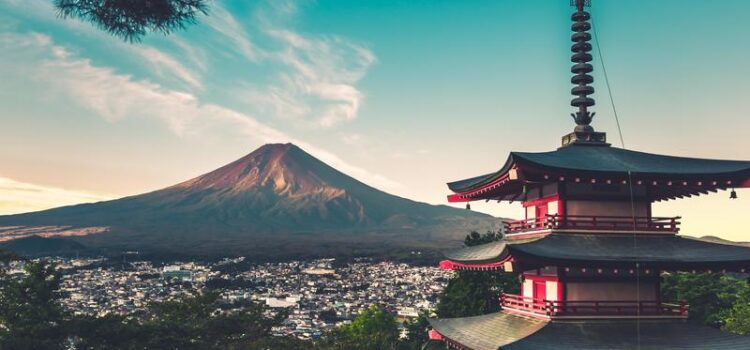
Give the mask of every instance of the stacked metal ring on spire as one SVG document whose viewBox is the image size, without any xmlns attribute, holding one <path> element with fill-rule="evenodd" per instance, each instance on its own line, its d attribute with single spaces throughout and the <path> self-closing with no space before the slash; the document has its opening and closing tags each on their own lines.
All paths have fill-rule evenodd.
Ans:
<svg viewBox="0 0 750 350">
<path fill-rule="evenodd" d="M 572 28 L 573 32 L 572 39 L 574 43 L 571 48 L 573 53 L 571 60 L 574 64 L 570 70 L 575 74 L 570 81 L 575 85 L 571 91 L 572 95 L 577 96 L 571 100 L 571 105 L 580 109 L 574 116 L 578 125 L 589 125 L 592 116 L 587 110 L 587 108 L 593 106 L 596 102 L 588 96 L 594 93 L 594 87 L 587 85 L 593 83 L 593 77 L 587 73 L 592 73 L 593 68 L 591 64 L 592 58 L 591 51 L 593 46 L 589 43 L 592 35 L 588 32 L 591 28 L 590 19 L 590 14 L 583 10 L 583 1 L 578 0 L 577 10 L 572 16 L 573 23 Z"/>
</svg>

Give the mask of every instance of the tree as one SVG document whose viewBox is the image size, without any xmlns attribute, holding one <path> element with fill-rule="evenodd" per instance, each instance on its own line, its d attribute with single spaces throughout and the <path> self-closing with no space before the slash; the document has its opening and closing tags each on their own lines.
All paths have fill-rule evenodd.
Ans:
<svg viewBox="0 0 750 350">
<path fill-rule="evenodd" d="M 733 309 L 733 305 L 742 300 L 746 299 L 750 291 L 747 282 L 722 274 L 710 273 L 702 274 L 680 273 L 672 273 L 663 275 L 662 288 L 663 300 L 687 301 L 690 307 L 689 316 L 690 320 L 719 328 L 724 322 L 725 310 Z M 741 312 L 742 308 L 738 306 L 737 312 Z"/>
<path fill-rule="evenodd" d="M 61 349 L 66 336 L 64 329 L 64 313 L 61 306 L 57 303 L 58 297 L 57 291 L 60 283 L 60 274 L 51 265 L 44 262 L 32 262 L 25 265 L 26 275 L 21 278 L 11 278 L 5 275 L 0 275 L 0 348 L 17 350 L 26 349 Z"/>
<path fill-rule="evenodd" d="M 750 299 L 746 296 L 734 303 L 734 304 L 729 310 L 723 313 L 722 319 L 723 323 L 722 330 L 741 335 L 746 335 L 750 333 Z"/>
<path fill-rule="evenodd" d="M 400 340 L 398 348 L 400 350 L 417 350 L 440 349 L 445 349 L 445 345 L 435 342 L 430 342 L 428 335 L 429 325 L 426 315 L 420 314 L 416 319 L 409 321 L 404 321 L 404 324 L 406 336 Z"/>
<path fill-rule="evenodd" d="M 500 293 L 519 293 L 519 283 L 514 274 L 505 272 L 457 271 L 449 281 L 444 291 L 441 293 L 437 307 L 437 313 L 439 317 L 446 318 L 475 316 L 500 311 L 499 297 Z M 466 237 L 464 242 L 466 246 L 473 246 L 488 243 L 502 239 L 501 233 L 489 231 L 483 235 L 473 231 Z"/>
<path fill-rule="evenodd" d="M 364 350 L 392 350 L 397 349 L 399 340 L 398 325 L 393 316 L 375 305 L 372 305 L 366 310 L 358 315 L 352 322 L 334 330 L 327 334 L 323 340 L 319 343 L 317 348 L 321 350 L 349 350 L 353 349 Z"/>
<path fill-rule="evenodd" d="M 139 41 L 149 32 L 160 32 L 166 35 L 176 30 L 183 29 L 189 24 L 194 24 L 199 14 L 207 14 L 206 0 L 54 0 L 54 4 L 62 18 L 76 18 L 90 22 L 107 32 L 128 42 Z"/>
</svg>

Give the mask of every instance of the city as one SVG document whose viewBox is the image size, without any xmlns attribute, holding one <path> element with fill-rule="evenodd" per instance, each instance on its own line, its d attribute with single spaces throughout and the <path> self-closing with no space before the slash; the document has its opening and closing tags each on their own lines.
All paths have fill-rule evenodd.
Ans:
<svg viewBox="0 0 750 350">
<path fill-rule="evenodd" d="M 101 317 L 110 314 L 127 315 L 143 309 L 151 302 L 175 300 L 212 290 L 219 292 L 223 301 L 230 307 L 242 307 L 242 301 L 250 300 L 264 304 L 272 309 L 286 309 L 289 314 L 282 327 L 276 327 L 272 334 L 280 336 L 292 336 L 302 339 L 319 338 L 325 331 L 351 320 L 371 305 L 377 305 L 405 320 L 433 313 L 439 293 L 443 290 L 452 273 L 435 267 L 413 266 L 404 263 L 376 262 L 362 258 L 341 266 L 333 259 L 256 264 L 249 264 L 242 257 L 210 262 L 176 262 L 168 264 L 156 264 L 146 261 L 120 261 L 103 258 L 48 258 L 62 273 L 61 293 L 64 307 L 73 314 Z M 15 261 L 6 267 L 9 276 L 23 275 L 25 262 Z"/>
</svg>

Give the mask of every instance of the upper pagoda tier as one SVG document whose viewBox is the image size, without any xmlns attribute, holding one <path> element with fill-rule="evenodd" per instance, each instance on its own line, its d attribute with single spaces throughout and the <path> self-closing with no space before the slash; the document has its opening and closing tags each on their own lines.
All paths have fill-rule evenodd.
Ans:
<svg viewBox="0 0 750 350">
<path fill-rule="evenodd" d="M 665 200 L 708 193 L 731 188 L 743 188 L 750 187 L 750 161 L 720 160 L 679 157 L 646 153 L 613 147 L 605 143 L 573 143 L 550 152 L 533 153 L 521 152 L 512 152 L 505 163 L 499 171 L 459 181 L 448 183 L 448 188 L 455 193 L 448 196 L 449 202 L 466 202 L 478 200 L 525 201 L 530 188 L 555 183 L 577 183 L 607 185 L 627 185 L 630 180 L 640 193 L 651 201 Z"/>
</svg>

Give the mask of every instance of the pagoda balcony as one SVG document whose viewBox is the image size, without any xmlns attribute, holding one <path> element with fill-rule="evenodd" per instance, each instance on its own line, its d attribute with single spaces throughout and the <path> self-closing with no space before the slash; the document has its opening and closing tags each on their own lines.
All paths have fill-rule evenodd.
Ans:
<svg viewBox="0 0 750 350">
<path fill-rule="evenodd" d="M 555 214 L 543 217 L 511 221 L 504 221 L 505 234 L 510 234 L 546 230 L 619 231 L 633 231 L 667 233 L 679 233 L 680 217 L 646 217 L 569 215 L 563 216 Z"/>
<path fill-rule="evenodd" d="M 503 293 L 499 299 L 504 310 L 529 316 L 550 319 L 601 318 L 688 318 L 688 306 L 685 302 L 677 303 L 663 303 L 659 301 L 614 300 L 600 301 L 555 301 L 543 299 L 538 299 Z"/>
</svg>

